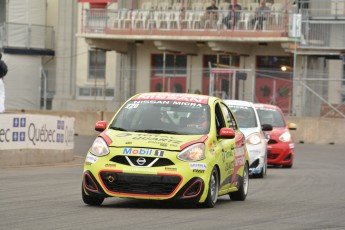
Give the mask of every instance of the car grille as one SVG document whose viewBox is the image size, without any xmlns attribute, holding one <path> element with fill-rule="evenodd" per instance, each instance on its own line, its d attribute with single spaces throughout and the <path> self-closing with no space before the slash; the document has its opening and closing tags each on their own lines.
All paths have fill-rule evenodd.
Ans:
<svg viewBox="0 0 345 230">
<path fill-rule="evenodd" d="M 268 152 L 267 158 L 270 159 L 274 159 L 278 158 L 279 154 L 275 154 L 275 153 Z"/>
<path fill-rule="evenodd" d="M 130 165 L 146 167 L 155 167 L 170 166 L 175 164 L 170 160 L 166 158 L 161 158 L 147 157 L 127 156 L 119 155 L 112 158 L 111 161 L 121 164 L 126 165 Z M 141 158 L 145 159 L 145 163 L 143 164 L 138 164 L 138 159 Z"/>
<path fill-rule="evenodd" d="M 277 144 L 277 141 L 276 140 L 270 139 L 268 142 L 268 144 Z"/>
<path fill-rule="evenodd" d="M 130 174 L 115 172 L 101 172 L 100 176 L 104 184 L 109 191 L 113 192 L 134 194 L 155 195 L 168 195 L 172 193 L 181 181 L 181 177 L 174 175 L 170 176 L 166 175 L 150 175 L 134 174 Z"/>
</svg>

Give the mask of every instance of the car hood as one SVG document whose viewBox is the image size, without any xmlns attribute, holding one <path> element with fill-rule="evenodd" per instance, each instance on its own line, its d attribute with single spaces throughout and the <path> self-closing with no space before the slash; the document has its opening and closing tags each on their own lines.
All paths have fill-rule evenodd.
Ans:
<svg viewBox="0 0 345 230">
<path fill-rule="evenodd" d="M 130 132 L 117 131 L 109 130 L 104 132 L 99 136 L 103 137 L 109 146 L 109 147 L 130 148 L 128 147 L 143 148 L 148 148 L 165 149 L 175 151 L 179 151 L 183 149 L 191 144 L 201 142 L 205 142 L 209 136 L 205 135 L 182 135 L 162 134 L 158 134 Z"/>
<path fill-rule="evenodd" d="M 253 128 L 240 128 L 241 132 L 243 133 L 245 137 L 247 137 L 253 133 L 258 133 L 260 132 L 260 128 L 259 127 L 255 127 Z"/>
<path fill-rule="evenodd" d="M 287 131 L 289 131 L 288 128 L 284 127 L 273 127 L 272 131 L 266 131 L 266 134 L 270 135 L 272 139 L 273 138 L 279 138 L 281 134 L 282 134 Z"/>
</svg>

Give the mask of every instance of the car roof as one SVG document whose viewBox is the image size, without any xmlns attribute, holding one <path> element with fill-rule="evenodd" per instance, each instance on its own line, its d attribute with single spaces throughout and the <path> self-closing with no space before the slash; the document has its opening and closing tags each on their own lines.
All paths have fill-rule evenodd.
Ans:
<svg viewBox="0 0 345 230">
<path fill-rule="evenodd" d="M 258 103 L 254 103 L 254 106 L 257 108 L 269 109 L 276 110 L 282 110 L 277 106 L 269 104 Z"/>
<path fill-rule="evenodd" d="M 239 106 L 254 107 L 253 103 L 248 101 L 238 100 L 224 100 L 224 102 L 228 105 Z"/>
<path fill-rule="evenodd" d="M 177 101 L 195 103 L 208 104 L 221 99 L 216 97 L 211 96 L 198 94 L 178 93 L 158 92 L 150 92 L 148 93 L 141 93 L 133 96 L 130 100 L 164 100 Z"/>
</svg>

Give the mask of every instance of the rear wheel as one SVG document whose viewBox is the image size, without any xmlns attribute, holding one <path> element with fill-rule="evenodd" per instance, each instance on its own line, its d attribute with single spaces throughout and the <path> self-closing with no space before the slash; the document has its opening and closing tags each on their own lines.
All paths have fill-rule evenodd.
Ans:
<svg viewBox="0 0 345 230">
<path fill-rule="evenodd" d="M 207 208 L 212 208 L 214 207 L 216 203 L 218 198 L 219 184 L 219 175 L 218 171 L 216 167 L 214 167 L 211 174 L 209 182 L 208 194 L 206 199 L 204 203 L 201 205 Z"/>
<path fill-rule="evenodd" d="M 104 200 L 104 198 L 102 198 L 90 196 L 86 194 L 84 189 L 82 185 L 82 198 L 85 204 L 87 204 L 93 206 L 100 206 Z"/>
<path fill-rule="evenodd" d="M 247 162 L 244 166 L 244 170 L 242 180 L 241 178 L 241 183 L 240 187 L 238 191 L 229 193 L 230 199 L 236 201 L 244 201 L 246 198 L 248 192 L 249 182 L 249 167 Z"/>
</svg>

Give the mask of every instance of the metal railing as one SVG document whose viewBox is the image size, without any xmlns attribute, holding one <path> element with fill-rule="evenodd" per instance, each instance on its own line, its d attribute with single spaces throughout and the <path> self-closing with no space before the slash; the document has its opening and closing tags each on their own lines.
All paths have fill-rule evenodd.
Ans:
<svg viewBox="0 0 345 230">
<path fill-rule="evenodd" d="M 288 17 L 287 13 L 282 12 L 264 12 L 259 15 L 253 11 L 245 10 L 241 10 L 235 11 L 229 18 L 229 11 L 223 11 L 219 10 L 206 12 L 207 11 L 189 10 L 184 11 L 176 10 L 145 10 L 137 9 L 133 10 L 123 9 L 116 10 L 102 9 L 86 9 L 83 14 L 83 18 L 82 33 L 115 33 L 118 31 L 130 30 L 134 35 L 136 33 L 141 34 L 144 32 L 161 31 L 190 32 L 197 31 L 213 31 L 216 37 L 218 31 L 233 31 L 250 32 L 260 30 L 263 32 L 286 32 L 286 22 Z"/>
<path fill-rule="evenodd" d="M 300 10 L 303 15 L 308 15 L 309 18 L 314 19 L 345 19 L 345 0 L 326 0 L 328 1 L 322 0 L 300 0 Z"/>
<path fill-rule="evenodd" d="M 53 50 L 55 45 L 55 41 L 54 31 L 53 27 L 49 26 L 37 25 L 17 23 L 4 23 L 0 25 L 0 47 L 12 47 L 16 48 L 39 49 L 48 49 Z"/>
</svg>

